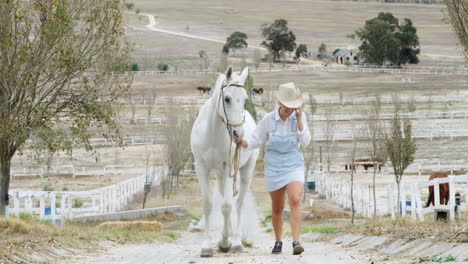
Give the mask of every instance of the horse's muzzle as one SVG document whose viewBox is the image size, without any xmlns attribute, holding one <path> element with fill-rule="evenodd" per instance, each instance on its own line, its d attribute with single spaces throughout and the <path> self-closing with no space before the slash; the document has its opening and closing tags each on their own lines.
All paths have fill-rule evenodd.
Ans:
<svg viewBox="0 0 468 264">
<path fill-rule="evenodd" d="M 230 131 L 231 135 L 230 136 L 238 137 L 238 138 L 242 139 L 244 135 L 244 130 L 242 126 L 237 126 L 239 127 L 231 127 Z"/>
</svg>

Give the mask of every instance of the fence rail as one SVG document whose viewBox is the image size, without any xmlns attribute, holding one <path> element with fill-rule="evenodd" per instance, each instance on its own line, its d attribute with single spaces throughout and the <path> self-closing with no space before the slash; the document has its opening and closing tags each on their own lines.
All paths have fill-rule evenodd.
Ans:
<svg viewBox="0 0 468 264">
<path fill-rule="evenodd" d="M 319 194 L 324 196 L 327 200 L 335 203 L 346 209 L 351 209 L 351 181 L 340 177 L 332 176 L 325 172 L 321 171 L 314 171 L 312 177 L 308 179 L 316 181 L 316 190 Z M 374 208 L 372 193 L 372 187 L 367 184 L 358 183 L 354 182 L 353 187 L 354 206 L 355 212 L 358 215 L 366 217 L 372 217 Z M 384 213 L 378 210 L 377 214 L 382 214 Z"/>
<path fill-rule="evenodd" d="M 126 171 L 128 174 L 128 170 L 133 171 L 137 173 L 141 172 L 145 166 L 129 165 L 117 165 L 95 166 L 76 166 L 71 164 L 69 165 L 51 166 L 50 168 L 42 167 L 39 168 L 35 167 L 23 167 L 19 168 L 15 167 L 12 167 L 11 172 L 11 177 L 18 177 L 37 176 L 42 177 L 47 175 L 52 176 L 56 175 L 65 176 L 72 176 L 73 178 L 79 176 L 91 176 L 118 175 L 123 173 L 123 169 L 127 169 Z"/>
<path fill-rule="evenodd" d="M 401 184 L 400 189 L 400 205 L 398 205 L 398 199 L 397 184 L 387 186 L 388 198 L 388 212 L 394 219 L 399 210 L 404 217 L 408 212 L 406 207 L 407 203 L 407 197 L 410 196 L 410 208 L 409 213 L 413 218 L 424 222 L 424 215 L 427 214 L 432 213 L 437 209 L 444 209 L 449 211 L 450 220 L 455 220 L 455 193 L 460 193 L 462 197 L 460 206 L 457 208 L 460 215 L 462 211 L 468 211 L 468 174 L 464 175 L 456 176 L 451 175 L 447 178 L 437 178 L 433 180 L 419 183 L 405 184 Z M 434 194 L 434 205 L 427 208 L 423 208 L 424 204 L 421 198 L 421 195 L 429 186 L 433 186 Z M 440 199 L 439 184 L 443 184 L 448 182 L 450 191 L 448 205 L 441 204 Z"/>
<path fill-rule="evenodd" d="M 387 204 L 382 204 L 382 201 L 377 200 L 376 215 L 391 215 L 393 219 L 399 214 L 403 216 L 409 214 L 415 219 L 424 221 L 424 215 L 434 212 L 435 209 L 445 209 L 449 211 L 451 220 L 455 219 L 455 193 L 460 193 L 461 197 L 461 203 L 457 210 L 459 214 L 464 211 L 468 211 L 468 174 L 464 175 L 456 176 L 452 175 L 447 178 L 437 179 L 419 183 L 401 184 L 400 191 L 400 204 L 398 204 L 397 196 L 397 188 L 396 184 L 387 186 L 387 197 L 384 198 Z M 314 171 L 312 175 L 309 179 L 316 182 L 316 191 L 328 200 L 337 204 L 346 209 L 351 209 L 351 180 L 329 175 L 327 172 L 319 171 Z M 354 182 L 353 187 L 353 193 L 355 213 L 360 216 L 369 217 L 373 217 L 374 205 L 371 185 Z M 426 192 L 429 186 L 434 186 L 434 206 L 423 208 L 423 202 L 422 197 Z M 439 184 L 448 183 L 450 191 L 450 197 L 447 205 L 440 203 Z M 406 197 L 410 197 L 409 202 Z"/>
<path fill-rule="evenodd" d="M 159 167 L 153 167 L 148 175 L 143 175 L 120 182 L 116 184 L 88 191 L 65 191 L 61 192 L 51 191 L 28 191 L 10 190 L 9 193 L 11 203 L 7 209 L 7 215 L 18 215 L 22 213 L 36 215 L 41 219 L 51 220 L 54 222 L 59 219 L 68 219 L 77 216 L 117 212 L 125 209 L 125 206 L 133 199 L 134 195 L 143 192 L 147 178 L 153 178 L 152 184 L 155 186 L 160 184 L 160 181 L 168 174 L 168 169 L 164 166 Z"/>
<path fill-rule="evenodd" d="M 373 66 L 363 66 L 355 65 L 350 67 L 340 66 L 331 66 L 327 67 L 315 65 L 294 65 L 296 66 L 263 68 L 257 69 L 255 67 L 251 67 L 250 71 L 254 73 L 281 72 L 292 72 L 296 71 L 317 72 L 348 72 L 371 73 L 407 74 L 428 74 L 451 75 L 468 75 L 468 67 L 452 67 L 430 66 L 413 66 L 393 67 L 389 66 L 385 67 Z M 218 72 L 211 70 L 190 70 L 168 71 L 131 71 L 123 73 L 128 75 L 132 74 L 136 76 L 156 76 L 161 75 L 176 76 L 193 75 L 214 74 Z"/>
</svg>

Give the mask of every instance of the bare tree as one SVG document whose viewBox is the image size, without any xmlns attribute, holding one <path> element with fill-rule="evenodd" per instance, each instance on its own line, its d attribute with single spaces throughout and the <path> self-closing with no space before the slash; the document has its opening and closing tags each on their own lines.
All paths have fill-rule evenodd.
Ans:
<svg viewBox="0 0 468 264">
<path fill-rule="evenodd" d="M 151 125 L 152 118 L 152 114 L 154 106 L 154 104 L 148 104 L 147 107 L 147 125 Z"/>
<path fill-rule="evenodd" d="M 258 69 L 260 67 L 261 63 L 261 54 L 260 50 L 256 49 L 253 54 L 253 63 L 256 69 Z"/>
<path fill-rule="evenodd" d="M 372 186 L 373 198 L 374 210 L 373 214 L 374 220 L 376 217 L 376 177 L 377 169 L 383 165 L 386 151 L 385 140 L 384 127 L 383 123 L 380 118 L 381 106 L 381 102 L 380 98 L 377 94 L 374 100 L 371 105 L 371 111 L 368 112 L 366 116 L 364 130 L 364 135 L 366 139 L 367 147 L 367 151 L 373 164 L 373 182 Z"/>
<path fill-rule="evenodd" d="M 350 182 L 351 180 L 350 189 L 351 209 L 352 214 L 351 223 L 354 224 L 355 220 L 355 214 L 354 193 L 354 179 L 355 163 L 358 143 L 360 139 L 360 133 L 358 128 L 357 130 L 355 126 L 354 125 L 352 129 L 353 133 L 352 144 L 350 156 L 351 162 L 350 160 L 349 167 L 350 171 L 351 169 Z"/>
<path fill-rule="evenodd" d="M 303 147 L 304 159 L 305 166 L 304 185 L 303 200 L 305 200 L 307 187 L 307 177 L 309 173 L 313 167 L 314 149 L 314 144 L 313 140 L 314 136 L 314 131 L 313 127 L 314 115 L 317 109 L 317 103 L 314 97 L 313 96 L 309 96 L 309 100 L 308 101 L 309 103 L 310 117 L 308 120 L 308 125 L 311 129 L 310 130 L 311 137 L 312 139 L 309 145 L 305 147 Z"/>
<path fill-rule="evenodd" d="M 179 187 L 180 179 L 180 173 L 184 168 L 191 158 L 190 139 L 190 133 L 197 114 L 192 109 L 188 110 L 181 109 L 180 106 L 173 102 L 168 102 L 168 104 L 165 115 L 166 115 L 166 122 L 163 126 L 163 134 L 166 139 L 165 149 L 166 155 L 166 160 L 169 171 L 169 177 L 165 182 L 167 190 L 162 191 L 169 195 L 174 189 Z"/>
<path fill-rule="evenodd" d="M 331 163 L 333 158 L 335 154 L 335 136 L 336 124 L 336 120 L 333 119 L 333 111 L 331 107 L 328 107 L 325 112 L 326 120 L 325 127 L 322 127 L 322 130 L 325 137 L 324 143 L 325 157 L 327 164 L 327 171 L 330 171 Z"/>
<path fill-rule="evenodd" d="M 200 64 L 201 70 L 208 70 L 210 63 L 209 57 L 207 52 L 203 50 L 200 50 L 198 54 L 199 54 L 200 60 Z"/>
<path fill-rule="evenodd" d="M 397 113 L 401 111 L 402 110 L 401 101 L 400 97 L 399 96 L 397 91 L 393 91 L 392 94 L 392 102 L 394 106 L 394 112 Z"/>
<path fill-rule="evenodd" d="M 142 205 L 142 209 L 146 208 L 145 207 L 146 202 L 148 194 L 151 192 L 151 188 L 153 184 L 154 178 L 155 177 L 154 164 L 150 164 L 152 160 L 152 154 L 149 148 L 149 144 L 145 144 L 145 176 L 144 195 Z"/>
<path fill-rule="evenodd" d="M 409 113 L 414 112 L 415 112 L 417 108 L 416 104 L 416 100 L 414 96 L 411 96 L 409 100 L 408 101 L 407 105 L 407 109 Z"/>
<path fill-rule="evenodd" d="M 412 136 L 412 121 L 408 118 L 400 118 L 399 114 L 395 113 L 390 125 L 390 132 L 386 135 L 385 142 L 388 157 L 394 169 L 394 174 L 398 192 L 397 204 L 400 205 L 400 184 L 405 169 L 414 161 L 416 149 L 416 145 L 415 140 Z"/>
<path fill-rule="evenodd" d="M 113 135 L 117 138 L 119 131 L 117 121 L 113 118 L 115 113 L 112 104 L 128 87 L 131 81 L 131 77 L 119 74 L 112 74 L 112 71 L 125 71 L 128 64 L 128 46 L 123 39 L 124 33 L 122 10 L 124 1 L 106 0 L 99 1 L 89 0 L 34 0 L 28 1 L 16 0 L 0 1 L 0 173 L 1 177 L 0 192 L 0 215 L 4 215 L 8 199 L 11 161 L 17 150 L 24 146 L 27 139 L 34 136 L 42 140 L 43 144 L 31 146 L 39 150 L 38 145 L 54 151 L 62 149 L 71 155 L 72 149 L 78 145 L 84 145 L 86 150 L 94 150 L 88 139 L 97 132 L 96 127 L 109 127 L 107 131 L 101 133 L 107 137 Z"/>
<path fill-rule="evenodd" d="M 445 10 L 446 21 L 450 23 L 453 29 L 457 35 L 459 39 L 466 61 L 468 61 L 468 5 L 466 0 L 444 0 L 447 6 L 447 10 Z"/>
</svg>

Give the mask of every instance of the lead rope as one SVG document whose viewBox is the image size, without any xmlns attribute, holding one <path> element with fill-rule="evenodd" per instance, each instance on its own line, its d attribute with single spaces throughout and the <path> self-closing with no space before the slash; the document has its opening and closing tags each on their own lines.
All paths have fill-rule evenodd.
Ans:
<svg viewBox="0 0 468 264">
<path fill-rule="evenodd" d="M 238 194 L 237 185 L 237 174 L 239 169 L 240 159 L 240 144 L 236 144 L 236 147 L 233 159 L 231 163 L 232 144 L 230 144 L 229 155 L 230 166 L 229 167 L 229 177 L 233 178 L 233 197 L 237 195 Z M 234 172 L 231 174 L 233 168 L 234 168 Z"/>
</svg>

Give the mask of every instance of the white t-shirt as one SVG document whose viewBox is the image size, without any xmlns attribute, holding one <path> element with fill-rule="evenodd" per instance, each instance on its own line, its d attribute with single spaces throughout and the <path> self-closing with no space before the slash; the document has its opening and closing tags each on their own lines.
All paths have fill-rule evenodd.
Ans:
<svg viewBox="0 0 468 264">
<path fill-rule="evenodd" d="M 284 121 L 280 118 L 278 108 L 273 111 L 265 115 L 259 123 L 254 131 L 251 136 L 245 139 L 248 146 L 245 150 L 251 150 L 269 144 L 269 140 L 271 137 L 272 130 L 271 132 L 272 116 L 274 115 L 276 122 L 276 134 L 280 135 L 284 135 L 292 132 L 292 123 L 293 117 L 296 113 L 294 112 Z M 306 146 L 310 143 L 311 137 L 306 118 L 304 113 L 302 113 L 302 117 L 303 129 L 302 131 L 297 130 L 298 141 L 300 145 Z"/>
</svg>

